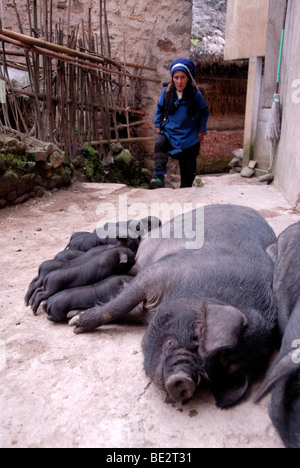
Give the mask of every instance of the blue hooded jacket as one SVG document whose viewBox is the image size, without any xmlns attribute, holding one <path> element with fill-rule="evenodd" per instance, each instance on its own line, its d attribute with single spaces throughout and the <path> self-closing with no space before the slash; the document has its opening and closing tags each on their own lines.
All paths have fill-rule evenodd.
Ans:
<svg viewBox="0 0 300 468">
<path fill-rule="evenodd" d="M 177 153 L 198 143 L 199 141 L 198 132 L 206 132 L 207 128 L 206 126 L 209 115 L 209 110 L 202 94 L 195 87 L 194 94 L 194 98 L 199 115 L 192 115 L 188 113 L 188 103 L 183 99 L 175 101 L 176 110 L 175 113 L 165 115 L 164 103 L 167 87 L 164 87 L 159 99 L 155 115 L 155 127 L 160 128 L 161 133 L 165 134 L 175 151 L 169 154 Z"/>
</svg>

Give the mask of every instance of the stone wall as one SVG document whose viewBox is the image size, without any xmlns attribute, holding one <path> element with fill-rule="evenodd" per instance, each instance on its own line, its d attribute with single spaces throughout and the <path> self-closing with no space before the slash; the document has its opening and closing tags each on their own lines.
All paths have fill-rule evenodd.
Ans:
<svg viewBox="0 0 300 468">
<path fill-rule="evenodd" d="M 204 60 L 223 59 L 224 55 L 226 21 L 227 4 L 227 0 L 193 0 L 193 18 L 191 48 L 192 57 L 197 61 Z"/>
<path fill-rule="evenodd" d="M 62 152 L 51 144 L 47 144 L 34 140 L 16 135 L 8 135 L 0 133 L 0 208 L 13 204 L 16 205 L 36 196 L 42 196 L 45 191 L 70 185 L 72 178 L 72 166 L 66 154 Z"/>
<path fill-rule="evenodd" d="M 158 76 L 164 81 L 168 75 L 168 62 L 181 55 L 190 55 L 190 42 L 192 22 L 192 0 L 154 0 L 150 2 L 135 0 L 107 0 L 106 4 L 107 10 L 107 19 L 112 58 L 118 59 L 123 62 L 124 57 L 123 39 L 125 35 L 125 58 L 127 62 L 134 62 L 158 67 Z M 99 0 L 71 0 L 70 23 L 71 28 L 84 22 L 87 26 L 89 19 L 89 8 L 91 11 L 92 31 L 99 33 L 100 16 L 99 7 Z M 63 21 L 67 32 L 69 1 L 53 0 L 53 14 L 54 22 Z M 12 1 L 3 1 L 4 15 L 4 27 L 20 31 Z M 27 7 L 27 0 L 18 0 L 17 6 L 25 34 L 29 34 Z"/>
</svg>

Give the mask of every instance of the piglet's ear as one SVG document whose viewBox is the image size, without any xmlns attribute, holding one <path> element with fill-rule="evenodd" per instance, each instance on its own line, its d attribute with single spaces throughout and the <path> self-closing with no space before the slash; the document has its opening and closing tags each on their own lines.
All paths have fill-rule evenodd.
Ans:
<svg viewBox="0 0 300 468">
<path fill-rule="evenodd" d="M 241 333 L 247 325 L 247 319 L 244 314 L 234 307 L 227 305 L 217 305 L 208 303 L 206 307 L 205 320 L 204 335 L 200 341 L 198 352 L 204 358 L 209 358 L 216 354 L 220 351 L 226 349 L 232 349 L 237 345 Z"/>
</svg>

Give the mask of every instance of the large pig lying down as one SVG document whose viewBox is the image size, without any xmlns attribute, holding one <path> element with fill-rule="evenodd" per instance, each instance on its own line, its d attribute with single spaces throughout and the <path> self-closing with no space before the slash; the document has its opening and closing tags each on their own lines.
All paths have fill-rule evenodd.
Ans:
<svg viewBox="0 0 300 468">
<path fill-rule="evenodd" d="M 143 340 L 144 366 L 146 374 L 157 384 L 166 390 L 172 401 L 185 401 L 191 398 L 197 388 L 209 384 L 219 407 L 230 407 L 243 399 L 249 390 L 252 378 L 266 363 L 273 348 L 273 336 L 276 323 L 276 310 L 273 299 L 272 286 L 274 264 L 266 253 L 267 247 L 276 241 L 276 236 L 265 220 L 255 211 L 246 207 L 227 205 L 214 205 L 205 207 L 204 218 L 204 246 L 197 249 L 187 249 L 191 244 L 180 238 L 152 238 L 151 234 L 140 243 L 134 268 L 137 275 L 119 295 L 103 306 L 98 306 L 81 312 L 69 321 L 75 333 L 83 333 L 128 316 L 138 304 L 143 303 L 147 328 Z M 200 210 L 191 213 L 196 223 Z M 171 221 L 171 235 L 175 228 L 174 221 Z"/>
<path fill-rule="evenodd" d="M 270 370 L 256 398 L 258 400 L 272 388 L 272 394 L 270 412 L 271 419 L 288 448 L 300 448 L 300 221 L 285 230 L 279 237 L 275 249 L 276 258 L 273 289 L 277 301 L 279 326 L 282 337 L 282 342 L 278 358 Z M 274 251 L 274 245 L 270 251 Z"/>
</svg>

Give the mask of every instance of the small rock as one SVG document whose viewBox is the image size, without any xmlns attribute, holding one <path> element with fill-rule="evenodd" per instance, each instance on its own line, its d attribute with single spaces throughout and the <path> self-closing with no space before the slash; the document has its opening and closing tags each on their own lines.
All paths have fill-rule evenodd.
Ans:
<svg viewBox="0 0 300 468">
<path fill-rule="evenodd" d="M 29 158 L 35 162 L 42 162 L 40 161 L 46 162 L 47 160 L 48 152 L 44 150 L 34 148 L 36 149 L 31 149 L 27 151 L 27 154 Z"/>
<path fill-rule="evenodd" d="M 243 155 L 244 151 L 243 148 L 239 148 L 241 149 L 237 149 L 232 152 L 233 155 L 237 158 L 241 160 L 243 159 Z"/>
<path fill-rule="evenodd" d="M 144 178 L 145 178 L 150 181 L 151 180 L 153 176 L 152 172 L 148 169 L 146 168 L 142 168 L 141 172 Z"/>
<path fill-rule="evenodd" d="M 255 169 L 258 163 L 257 161 L 251 160 L 248 165 L 249 168 L 254 169 Z"/>
<path fill-rule="evenodd" d="M 18 196 L 20 196 L 27 192 L 31 192 L 35 186 L 36 184 L 36 178 L 35 174 L 27 174 L 23 176 L 22 176 L 19 181 L 18 192 Z"/>
<path fill-rule="evenodd" d="M 113 154 L 117 154 L 121 152 L 123 149 L 122 144 L 120 143 L 116 143 L 112 148 Z"/>
<path fill-rule="evenodd" d="M 258 180 L 261 182 L 269 182 L 269 183 L 273 181 L 274 179 L 274 174 L 270 173 L 272 174 L 267 174 L 259 177 Z"/>
<path fill-rule="evenodd" d="M 237 167 L 241 167 L 242 161 L 240 158 L 234 157 L 236 158 L 233 158 L 229 164 L 229 166 L 233 168 Z"/>
<path fill-rule="evenodd" d="M 62 159 L 60 153 L 58 151 L 54 151 L 50 156 L 49 160 L 53 168 L 55 169 L 59 168 L 62 164 Z"/>
<path fill-rule="evenodd" d="M 44 148 L 46 152 L 47 150 L 47 154 L 50 155 L 52 152 L 53 154 L 54 148 L 52 143 L 49 143 L 45 145 Z"/>
<path fill-rule="evenodd" d="M 25 146 L 24 143 L 13 137 L 7 140 L 5 144 L 5 148 L 7 153 L 20 154 L 24 154 L 25 150 Z"/>
<path fill-rule="evenodd" d="M 247 166 L 246 166 L 242 169 L 241 174 L 241 176 L 246 178 L 250 178 L 254 175 L 255 171 Z"/>
<path fill-rule="evenodd" d="M 119 168 L 124 171 L 129 169 L 132 159 L 133 159 L 129 151 L 127 150 L 122 150 L 114 159 L 114 161 Z"/>
<path fill-rule="evenodd" d="M 17 192 L 15 191 L 13 191 L 11 192 L 6 195 L 7 202 L 8 201 L 10 202 L 16 200 L 18 196 Z"/>
<path fill-rule="evenodd" d="M 14 191 L 17 189 L 19 178 L 14 172 L 8 171 L 0 178 L 0 198 L 4 197 L 9 193 Z"/>
<path fill-rule="evenodd" d="M 204 187 L 204 184 L 202 180 L 199 176 L 196 176 L 195 181 L 194 179 L 193 187 L 200 187 L 200 188 Z"/>
<path fill-rule="evenodd" d="M 16 205 L 24 202 L 28 200 L 29 198 L 29 194 L 26 193 L 16 199 L 14 200 L 14 204 Z"/>
</svg>

